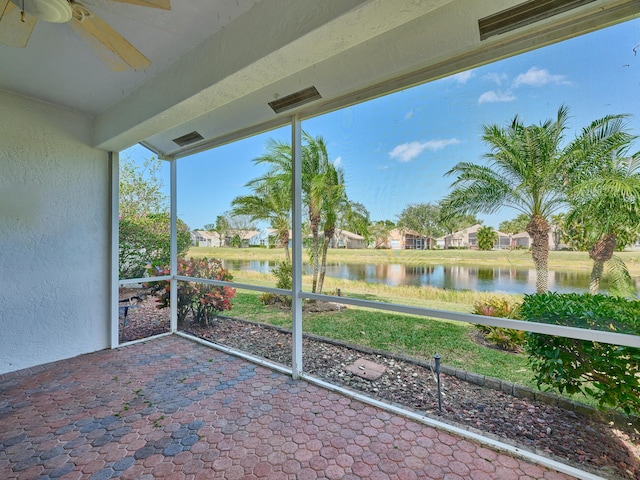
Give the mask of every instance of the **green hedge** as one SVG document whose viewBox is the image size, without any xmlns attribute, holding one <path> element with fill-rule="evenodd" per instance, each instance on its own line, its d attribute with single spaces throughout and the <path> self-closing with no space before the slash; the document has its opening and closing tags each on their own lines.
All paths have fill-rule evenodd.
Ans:
<svg viewBox="0 0 640 480">
<path fill-rule="evenodd" d="M 581 392 L 596 399 L 602 407 L 607 406 L 617 408 L 629 414 L 640 414 L 640 348 L 619 346 L 593 341 L 570 339 L 546 335 L 529 333 L 526 337 L 526 348 L 539 387 L 543 385 L 571 394 Z M 566 294 L 546 293 L 525 296 L 520 312 L 521 317 L 527 321 L 636 335 L 640 335 L 640 302 L 619 297 L 585 294 Z"/>
</svg>

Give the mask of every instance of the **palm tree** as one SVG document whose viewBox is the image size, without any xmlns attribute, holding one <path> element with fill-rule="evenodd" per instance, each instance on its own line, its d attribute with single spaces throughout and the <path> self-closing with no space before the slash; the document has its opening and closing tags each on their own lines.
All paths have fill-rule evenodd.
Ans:
<svg viewBox="0 0 640 480">
<path fill-rule="evenodd" d="M 498 234 L 492 227 L 488 226 L 484 226 L 477 230 L 477 245 L 480 250 L 491 250 L 499 239 Z"/>
<path fill-rule="evenodd" d="M 607 116 L 593 122 L 587 127 L 571 142 L 563 146 L 568 120 L 568 108 L 562 105 L 558 110 L 556 117 L 538 125 L 525 126 L 517 115 L 506 128 L 495 125 L 483 125 L 483 140 L 491 149 L 485 156 L 489 162 L 487 166 L 461 161 L 446 174 L 457 174 L 457 178 L 452 184 L 453 190 L 443 201 L 444 217 L 462 214 L 494 213 L 504 207 L 510 207 L 530 217 L 526 229 L 532 240 L 532 256 L 537 271 L 536 292 L 546 292 L 548 286 L 549 220 L 551 215 L 567 204 L 567 191 L 571 182 L 585 171 L 596 158 L 609 155 L 618 148 L 621 124 L 617 120 L 622 116 Z"/>
<path fill-rule="evenodd" d="M 302 199 L 307 208 L 307 214 L 312 240 L 311 254 L 313 265 L 312 292 L 321 294 L 322 282 L 326 268 L 326 248 L 320 249 L 320 228 L 323 228 L 325 242 L 331 239 L 335 230 L 337 216 L 340 208 L 344 208 L 346 196 L 342 171 L 334 166 L 329 158 L 325 141 L 321 136 L 314 137 L 303 131 L 302 162 Z M 253 161 L 257 164 L 267 164 L 270 168 L 266 174 L 249 182 L 249 186 L 271 192 L 278 190 L 278 197 L 291 199 L 291 194 L 293 158 L 291 146 L 287 143 L 270 139 L 267 144 L 267 153 Z M 256 196 L 261 196 L 264 192 L 258 192 Z M 291 208 L 291 203 L 288 203 L 288 212 Z M 284 207 L 284 203 L 279 202 L 279 206 Z M 273 218 L 269 217 L 274 225 Z"/>
<path fill-rule="evenodd" d="M 330 164 L 324 173 L 317 175 L 314 179 L 312 189 L 318 189 L 318 194 L 322 196 L 322 201 L 323 237 L 323 243 L 321 249 L 321 256 L 320 267 L 316 287 L 318 293 L 322 292 L 326 269 L 327 252 L 331 241 L 336 231 L 337 223 L 340 213 L 348 210 L 350 206 L 346 193 L 344 181 L 344 175 L 342 169 Z"/>
<path fill-rule="evenodd" d="M 610 264 L 614 289 L 624 293 L 636 293 L 628 288 L 630 278 L 625 265 L 620 260 L 616 261 L 613 254 L 618 245 L 626 245 L 637 239 L 640 232 L 640 151 L 629 157 L 623 157 L 628 150 L 624 145 L 617 153 L 623 158 L 616 155 L 601 157 L 597 163 L 593 165 L 586 178 L 582 178 L 574 184 L 570 190 L 570 199 L 572 208 L 567 217 L 567 222 L 572 223 L 577 219 L 586 220 L 586 237 L 592 245 L 589 251 L 589 257 L 594 261 L 590 279 L 590 292 L 594 294 L 598 293 L 605 263 L 614 259 Z M 628 134 L 625 142 L 627 146 L 636 138 Z"/>
<path fill-rule="evenodd" d="M 302 186 L 303 202 L 307 205 L 309 225 L 312 237 L 311 258 L 313 264 L 312 281 L 312 292 L 321 293 L 322 286 L 319 281 L 321 274 L 326 268 L 326 254 L 321 256 L 320 239 L 319 231 L 323 217 L 323 213 L 332 213 L 329 203 L 335 198 L 331 191 L 335 178 L 332 173 L 335 169 L 334 165 L 330 162 L 325 141 L 321 136 L 313 137 L 306 132 L 302 132 L 303 145 L 302 150 Z M 330 229 L 331 225 L 335 225 L 335 219 L 328 219 L 324 229 Z"/>
<path fill-rule="evenodd" d="M 276 232 L 277 244 L 283 246 L 287 263 L 291 261 L 289 249 L 289 232 L 291 221 L 291 203 L 290 186 L 285 186 L 267 175 L 246 184 L 254 190 L 252 195 L 239 196 L 232 201 L 232 215 L 248 215 L 251 221 L 262 220 L 267 220 Z"/>
</svg>

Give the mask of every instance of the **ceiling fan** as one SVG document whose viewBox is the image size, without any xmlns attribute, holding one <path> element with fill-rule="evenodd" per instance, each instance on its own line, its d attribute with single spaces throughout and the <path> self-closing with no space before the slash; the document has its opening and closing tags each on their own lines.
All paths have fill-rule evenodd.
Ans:
<svg viewBox="0 0 640 480">
<path fill-rule="evenodd" d="M 0 0 L 0 44 L 17 47 L 26 47 L 32 32 L 38 20 L 52 23 L 66 23 L 80 36 L 107 67 L 114 71 L 121 71 L 131 68 L 137 70 L 142 70 L 148 67 L 151 62 L 139 51 L 121 35 L 96 15 L 86 5 L 74 0 Z M 170 0 L 113 0 L 111 1 L 167 10 L 171 9 Z"/>
</svg>

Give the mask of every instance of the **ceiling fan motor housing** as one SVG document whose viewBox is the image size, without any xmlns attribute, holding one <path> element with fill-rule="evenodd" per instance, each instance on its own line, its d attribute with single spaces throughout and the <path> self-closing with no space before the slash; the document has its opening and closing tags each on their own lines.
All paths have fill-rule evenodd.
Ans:
<svg viewBox="0 0 640 480">
<path fill-rule="evenodd" d="M 54 23 L 65 23 L 71 20 L 73 14 L 71 6 L 67 0 L 11 0 L 19 9 L 27 14 L 32 16 L 39 20 Z"/>
</svg>

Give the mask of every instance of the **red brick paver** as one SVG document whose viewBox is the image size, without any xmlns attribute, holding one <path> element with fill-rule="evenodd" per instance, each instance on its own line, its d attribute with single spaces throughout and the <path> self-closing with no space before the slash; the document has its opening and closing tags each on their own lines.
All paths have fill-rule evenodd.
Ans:
<svg viewBox="0 0 640 480">
<path fill-rule="evenodd" d="M 220 479 L 340 479 L 373 478 L 416 479 L 469 478 L 474 479 L 571 478 L 452 435 L 289 377 L 174 335 L 115 350 L 108 350 L 32 369 L 0 376 L 0 477 L 4 479 L 58 478 L 81 479 L 137 478 Z"/>
</svg>

